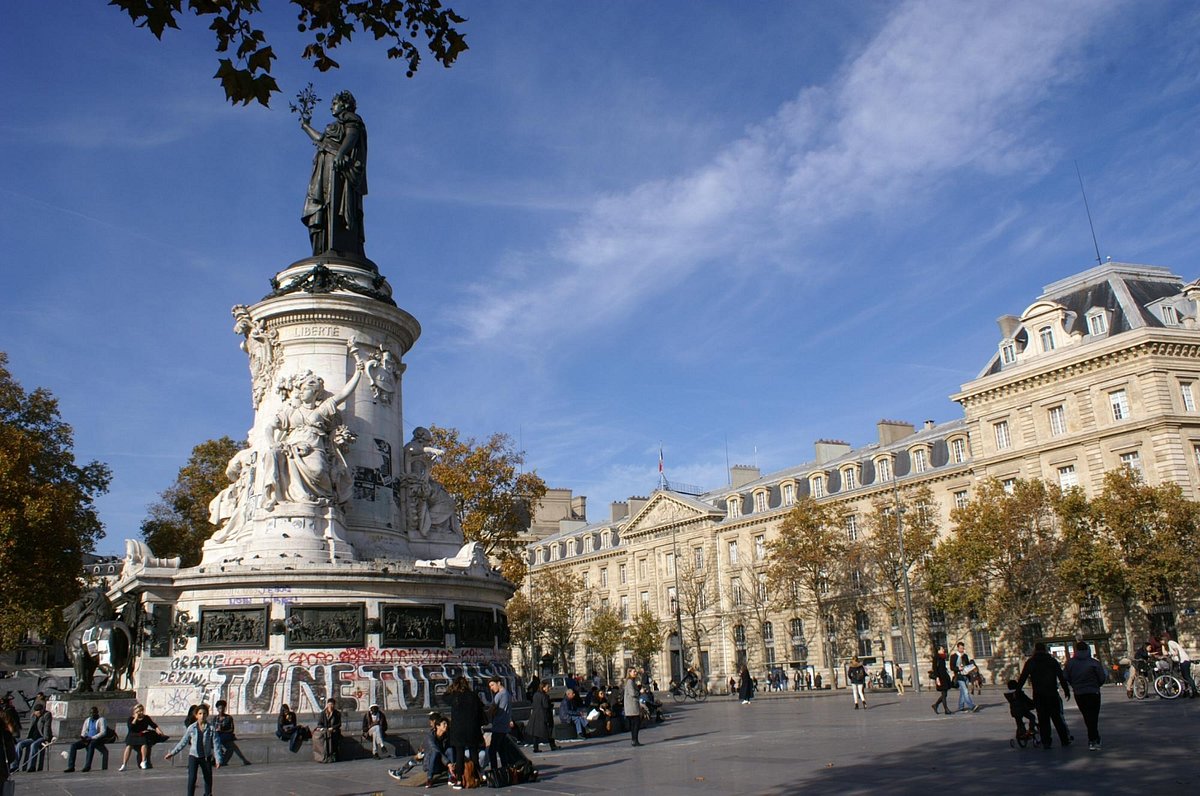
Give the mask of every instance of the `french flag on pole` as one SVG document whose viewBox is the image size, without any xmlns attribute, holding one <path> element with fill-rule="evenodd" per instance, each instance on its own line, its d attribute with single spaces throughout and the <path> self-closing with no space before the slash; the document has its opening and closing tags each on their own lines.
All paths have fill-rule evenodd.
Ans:
<svg viewBox="0 0 1200 796">
<path fill-rule="evenodd" d="M 660 476 L 664 473 L 664 465 L 663 450 L 660 445 L 660 452 L 658 464 L 658 469 Z"/>
</svg>

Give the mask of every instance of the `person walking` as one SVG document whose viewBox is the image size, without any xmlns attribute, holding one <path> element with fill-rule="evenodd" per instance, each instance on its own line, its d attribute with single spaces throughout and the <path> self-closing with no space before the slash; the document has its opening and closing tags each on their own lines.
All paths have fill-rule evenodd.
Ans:
<svg viewBox="0 0 1200 796">
<path fill-rule="evenodd" d="M 861 707 L 866 710 L 865 688 L 867 677 L 866 669 L 859 658 L 853 657 L 847 670 L 847 678 L 851 688 L 855 711 Z"/>
<path fill-rule="evenodd" d="M 82 725 L 79 738 L 68 749 L 68 765 L 63 773 L 71 773 L 75 771 L 75 762 L 78 752 L 82 749 L 86 749 L 82 772 L 90 771 L 96 750 L 101 752 L 103 763 L 103 767 L 107 769 L 108 752 L 106 746 L 108 730 L 106 719 L 99 714 L 98 706 L 91 706 L 89 716 Z"/>
<path fill-rule="evenodd" d="M 905 689 L 903 679 L 904 673 L 902 668 L 898 663 L 895 667 L 894 683 L 899 696 L 905 696 Z"/>
<path fill-rule="evenodd" d="M 549 681 L 540 684 L 539 688 L 532 697 L 530 718 L 528 723 L 527 732 L 532 741 L 534 753 L 538 752 L 540 743 L 547 742 L 551 751 L 558 750 L 554 738 L 553 727 L 554 723 L 553 712 L 549 695 Z"/>
<path fill-rule="evenodd" d="M 623 692 L 623 713 L 630 730 L 633 747 L 640 747 L 639 735 L 641 724 L 641 706 L 639 700 L 639 690 L 637 680 L 637 669 L 632 667 L 628 669 Z"/>
<path fill-rule="evenodd" d="M 978 712 L 979 708 L 971 697 L 970 690 L 971 676 L 977 668 L 976 664 L 971 660 L 965 649 L 965 644 L 962 640 L 956 644 L 956 651 L 950 658 L 950 667 L 959 691 L 958 708 L 959 713 L 965 710 L 973 712 Z"/>
<path fill-rule="evenodd" d="M 743 664 L 739 672 L 738 695 L 742 704 L 750 704 L 754 694 L 753 680 L 751 677 L 747 666 Z"/>
<path fill-rule="evenodd" d="M 507 748 L 508 735 L 512 728 L 511 696 L 500 676 L 492 676 L 488 682 L 488 687 L 492 694 L 492 701 L 488 709 L 491 720 L 490 729 L 492 736 L 488 751 L 489 765 L 493 771 L 498 771 L 501 766 L 515 761 L 504 760 L 499 750 Z"/>
<path fill-rule="evenodd" d="M 1098 726 L 1098 721 L 1101 703 L 1101 687 L 1107 680 L 1107 673 L 1104 668 L 1091 654 L 1089 645 L 1083 641 L 1076 642 L 1074 656 L 1068 661 L 1064 670 L 1064 675 L 1075 695 L 1075 701 L 1087 729 L 1089 751 L 1101 751 L 1101 742 Z"/>
<path fill-rule="evenodd" d="M 953 680 L 947 666 L 947 652 L 944 646 L 938 646 L 932 661 L 931 677 L 936 688 L 939 692 L 939 699 L 931 706 L 936 715 L 939 711 L 939 706 L 944 709 L 944 714 L 948 716 L 952 713 L 949 709 L 947 698 L 949 690 L 953 687 Z"/>
<path fill-rule="evenodd" d="M 1057 690 L 1061 684 L 1066 700 L 1070 701 L 1070 686 L 1057 659 L 1047 651 L 1046 645 L 1042 642 L 1036 642 L 1034 653 L 1025 663 L 1017 684 L 1019 690 L 1027 680 L 1031 683 L 1043 748 L 1051 749 L 1051 721 L 1056 730 L 1063 748 L 1071 745 L 1071 736 L 1067 728 L 1063 714 L 1063 706 Z"/>
<path fill-rule="evenodd" d="M 196 708 L 196 722 L 189 726 L 174 748 L 165 754 L 164 760 L 169 760 L 186 747 L 188 751 L 188 772 L 186 789 L 188 796 L 194 796 L 198 770 L 201 774 L 204 784 L 204 796 L 212 796 L 212 771 L 221 767 L 221 755 L 222 751 L 220 736 L 213 725 L 208 722 L 209 707 L 202 703 Z"/>
</svg>

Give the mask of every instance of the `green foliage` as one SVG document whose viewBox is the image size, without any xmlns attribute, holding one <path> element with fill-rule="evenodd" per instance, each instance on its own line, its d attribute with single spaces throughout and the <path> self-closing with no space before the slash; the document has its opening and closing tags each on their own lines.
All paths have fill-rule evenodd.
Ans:
<svg viewBox="0 0 1200 796">
<path fill-rule="evenodd" d="M 897 532 L 896 502 L 895 498 L 882 498 L 875 501 L 864 522 L 866 534 L 855 556 L 868 581 L 878 590 L 879 598 L 889 611 L 900 611 L 904 606 L 902 596 L 904 576 L 907 571 L 912 592 L 918 595 L 923 592 L 926 570 L 926 562 L 940 533 L 938 517 L 932 492 L 927 486 L 913 491 L 902 491 L 900 502 L 904 555 L 900 552 L 900 536 Z"/>
<path fill-rule="evenodd" d="M 517 591 L 506 605 L 505 612 L 508 622 L 510 634 L 510 644 L 521 651 L 522 660 L 529 662 L 532 654 L 531 641 L 531 631 L 536 632 L 537 622 L 536 605 L 531 603 L 525 592 Z M 536 662 L 531 662 L 531 666 L 527 673 L 531 674 L 536 668 Z"/>
<path fill-rule="evenodd" d="M 226 436 L 219 439 L 203 442 L 194 448 L 186 464 L 179 470 L 175 482 L 160 494 L 159 499 L 149 507 L 149 517 L 141 524 L 141 535 L 156 556 L 165 557 L 180 556 L 184 567 L 196 566 L 201 559 L 203 543 L 218 529 L 209 523 L 209 503 L 230 482 L 225 469 L 243 445 Z"/>
<path fill-rule="evenodd" d="M 43 388 L 26 393 L 7 368 L 8 356 L 0 351 L 0 571 L 5 573 L 0 591 L 0 649 L 11 649 L 26 632 L 51 633 L 61 624 L 61 610 L 79 595 L 83 553 L 91 551 L 104 534 L 93 500 L 106 491 L 112 475 L 106 465 L 94 461 L 81 466 L 74 461 L 72 428 L 61 420 L 56 399 Z"/>
<path fill-rule="evenodd" d="M 591 602 L 591 594 L 583 590 L 570 572 L 566 570 L 548 570 L 534 575 L 532 602 L 533 600 L 538 633 L 548 646 L 552 655 L 558 659 L 563 672 L 568 671 L 568 659 L 573 654 L 575 642 L 583 627 L 585 613 Z"/>
<path fill-rule="evenodd" d="M 520 472 L 525 453 L 515 450 L 510 437 L 498 432 L 480 444 L 472 437 L 462 441 L 456 429 L 430 426 L 435 446 L 445 451 L 432 467 L 432 477 L 441 484 L 454 499 L 466 540 L 480 542 L 490 556 L 516 555 L 520 544 L 519 537 L 529 529 L 532 520 L 531 511 L 546 494 L 546 484 L 535 472 Z"/>
<path fill-rule="evenodd" d="M 593 612 L 592 618 L 586 629 L 586 643 L 596 651 L 604 659 L 606 666 L 606 679 L 612 680 L 612 664 L 614 656 L 621 647 L 626 631 L 626 626 L 618 611 L 610 607 L 602 608 Z"/>
<path fill-rule="evenodd" d="M 638 663 L 646 665 L 663 650 L 666 627 L 654 614 L 647 610 L 641 610 L 629 625 L 625 632 L 624 645 Z"/>
<path fill-rule="evenodd" d="M 1059 531 L 1060 489 L 1039 480 L 1017 480 L 1010 493 L 995 478 L 982 482 L 970 503 L 952 512 L 953 532 L 936 546 L 930 563 L 929 589 L 933 603 L 950 615 L 962 617 L 973 615 L 994 629 L 1014 634 L 1024 619 L 1037 618 L 1049 623 L 1060 617 L 1069 597 L 1058 572 L 1069 552 Z"/>
<path fill-rule="evenodd" d="M 430 54 L 448 69 L 468 47 L 464 37 L 455 26 L 467 21 L 449 8 L 443 8 L 439 0 L 289 0 L 296 7 L 299 32 L 312 34 L 301 55 L 323 73 L 340 66 L 329 54 L 352 38 L 357 28 L 377 41 L 388 40 L 387 57 L 407 62 L 406 75 L 411 78 L 420 66 L 421 52 L 417 44 L 423 38 Z M 187 0 L 186 10 L 208 23 L 216 38 L 216 52 L 225 53 L 233 48 L 235 59 L 221 57 L 216 75 L 231 103 L 247 105 L 253 100 L 267 107 L 272 94 L 280 90 L 270 71 L 276 57 L 262 30 L 255 27 L 254 16 L 260 13 L 260 0 Z M 144 27 L 160 40 L 167 29 L 179 29 L 179 18 L 184 12 L 184 0 L 110 0 L 110 4 L 126 12 L 136 27 Z"/>
</svg>

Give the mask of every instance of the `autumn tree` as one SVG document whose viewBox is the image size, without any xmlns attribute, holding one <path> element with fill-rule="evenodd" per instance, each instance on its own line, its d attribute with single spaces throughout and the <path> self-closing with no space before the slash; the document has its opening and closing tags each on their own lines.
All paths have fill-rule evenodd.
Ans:
<svg viewBox="0 0 1200 796">
<path fill-rule="evenodd" d="M 688 655 L 684 663 L 685 668 L 691 663 L 699 663 L 701 649 L 710 631 L 708 620 L 712 616 L 709 603 L 717 597 L 713 567 L 704 565 L 705 548 L 699 548 L 701 557 L 698 567 L 695 558 L 682 553 L 676 564 L 676 594 Z"/>
<path fill-rule="evenodd" d="M 648 610 L 643 608 L 626 629 L 624 645 L 635 661 L 639 663 L 649 671 L 652 661 L 663 649 L 666 628 L 659 618 Z"/>
<path fill-rule="evenodd" d="M 915 490 L 903 490 L 898 500 L 894 497 L 876 499 L 864 520 L 864 535 L 858 546 L 856 558 L 868 584 L 872 597 L 888 614 L 904 617 L 907 625 L 907 608 L 904 597 L 904 583 L 907 574 L 911 595 L 919 599 L 925 590 L 926 564 L 941 531 L 932 491 L 923 486 Z M 898 502 L 900 513 L 898 530 L 896 510 Z M 901 555 L 901 533 L 903 544 L 903 555 Z M 908 632 L 903 637 L 908 644 Z"/>
<path fill-rule="evenodd" d="M 584 628 L 586 611 L 591 605 L 591 594 L 583 589 L 568 570 L 550 570 L 534 574 L 532 598 L 539 635 L 549 648 L 551 655 L 558 659 L 563 673 L 569 670 L 569 658 L 573 656 L 576 640 Z"/>
<path fill-rule="evenodd" d="M 505 612 L 508 621 L 511 645 L 516 647 L 524 660 L 529 662 L 528 676 L 537 671 L 537 665 L 534 659 L 535 650 L 532 642 L 537 631 L 539 622 L 536 604 L 531 602 L 525 592 L 517 591 L 506 605 Z"/>
<path fill-rule="evenodd" d="M 26 393 L 7 368 L 8 356 L 0 351 L 0 571 L 5 573 L 0 591 L 0 649 L 12 649 L 29 631 L 47 635 L 61 625 L 61 609 L 78 597 L 84 552 L 90 552 L 105 534 L 93 501 L 106 491 L 112 475 L 106 465 L 94 461 L 80 466 L 73 455 L 73 429 L 61 420 L 57 400 L 45 388 Z"/>
<path fill-rule="evenodd" d="M 1003 636 L 1016 638 L 1023 623 L 1036 619 L 1057 622 L 1065 605 L 1066 592 L 1057 570 L 1068 553 L 1059 530 L 1060 489 L 1039 480 L 1017 480 L 1009 490 L 994 478 L 981 483 L 969 503 L 952 511 L 953 532 L 935 546 L 929 567 L 928 587 L 933 604 L 950 615 L 985 623 Z"/>
<path fill-rule="evenodd" d="M 435 0 L 289 0 L 297 17 L 297 29 L 309 38 L 300 55 L 322 73 L 340 67 L 330 54 L 351 39 L 356 32 L 387 42 L 387 57 L 407 62 L 406 76 L 412 77 L 420 65 L 422 43 L 435 60 L 448 69 L 468 46 L 456 26 L 467 20 Z M 217 53 L 232 53 L 233 58 L 219 58 L 215 78 L 220 82 L 230 103 L 247 105 L 252 99 L 267 107 L 272 94 L 280 90 L 271 72 L 273 62 L 277 57 L 263 30 L 258 27 L 261 18 L 260 0 L 187 0 L 186 9 L 215 34 Z M 167 29 L 180 29 L 180 18 L 185 16 L 184 0 L 110 0 L 110 4 L 127 13 L 135 26 L 145 28 L 160 40 Z"/>
<path fill-rule="evenodd" d="M 1061 568 L 1063 579 L 1071 585 L 1077 598 L 1098 597 L 1121 605 L 1126 649 L 1133 650 L 1134 629 L 1132 621 L 1138 604 L 1179 599 L 1200 580 L 1197 545 L 1200 526 L 1200 504 L 1185 498 L 1178 484 L 1168 483 L 1155 487 L 1145 483 L 1134 470 L 1123 467 L 1106 473 L 1102 491 L 1085 507 L 1076 507 L 1066 532 L 1071 543 L 1071 553 Z"/>
<path fill-rule="evenodd" d="M 505 559 L 520 556 L 520 536 L 527 532 L 532 522 L 532 510 L 546 494 L 546 483 L 534 472 L 523 472 L 524 452 L 516 450 L 509 436 L 498 432 L 479 444 L 474 438 L 462 439 L 456 429 L 430 426 L 435 446 L 444 451 L 432 467 L 432 477 L 441 484 L 454 499 L 466 540 L 482 543 L 486 553 L 500 559 L 502 570 L 509 574 L 519 569 L 516 565 L 505 566 Z"/>
<path fill-rule="evenodd" d="M 159 499 L 148 508 L 149 515 L 141 524 L 141 535 L 156 556 L 165 557 L 180 556 L 182 567 L 196 566 L 201 560 L 203 543 L 218 529 L 209 522 L 209 503 L 230 482 L 225 472 L 228 464 L 243 445 L 227 436 L 207 441 L 194 447 L 188 460 L 179 471 L 173 484 L 159 494 Z"/>
<path fill-rule="evenodd" d="M 592 613 L 592 617 L 586 628 L 586 643 L 603 658 L 606 668 L 606 681 L 613 682 L 613 658 L 621 647 L 627 629 L 618 611 L 610 607 L 602 607 Z"/>
<path fill-rule="evenodd" d="M 808 596 L 800 601 L 800 609 L 806 611 L 818 630 L 818 637 L 824 639 L 828 631 L 828 612 L 835 595 L 841 594 L 848 548 L 846 537 L 838 512 L 831 505 L 819 503 L 810 496 L 803 496 L 781 521 L 777 536 L 766 543 L 768 552 L 766 574 L 771 588 L 789 593 L 795 588 Z M 830 654 L 827 661 L 831 683 L 834 679 L 834 662 Z"/>
</svg>

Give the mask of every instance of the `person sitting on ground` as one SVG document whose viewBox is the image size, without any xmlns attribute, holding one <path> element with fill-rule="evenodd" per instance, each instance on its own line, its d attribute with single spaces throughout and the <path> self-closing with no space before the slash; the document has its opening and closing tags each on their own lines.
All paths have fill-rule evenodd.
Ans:
<svg viewBox="0 0 1200 796">
<path fill-rule="evenodd" d="M 651 688 L 647 685 L 642 685 L 639 697 L 646 718 L 652 718 L 657 723 L 661 723 L 666 720 L 662 712 L 663 703 L 656 698 Z"/>
<path fill-rule="evenodd" d="M 387 718 L 382 712 L 378 704 L 372 704 L 364 715 L 362 721 L 362 735 L 364 740 L 369 739 L 372 745 L 372 755 L 374 759 L 381 759 L 380 750 L 387 750 L 388 746 L 384 739 L 388 728 Z M 394 750 L 386 753 L 388 757 L 394 756 Z"/>
<path fill-rule="evenodd" d="M 1016 730 L 1019 735 L 1027 734 L 1031 736 L 1037 730 L 1037 720 L 1034 712 L 1036 706 L 1033 700 L 1020 689 L 1015 679 L 1011 679 L 1007 681 L 1007 690 L 1004 697 L 1009 703 L 1010 714 L 1015 720 Z"/>
<path fill-rule="evenodd" d="M 581 711 L 579 701 L 574 689 L 568 688 L 558 707 L 558 718 L 561 724 L 573 724 L 576 734 L 581 738 L 588 738 L 587 725 L 587 719 Z"/>
<path fill-rule="evenodd" d="M 293 753 L 297 753 L 304 740 L 312 735 L 306 726 L 298 724 L 295 712 L 286 703 L 281 706 L 277 719 L 276 737 L 289 743 L 289 750 Z"/>
<path fill-rule="evenodd" d="M 14 772 L 20 769 L 27 772 L 35 770 L 38 757 L 44 747 L 53 742 L 52 719 L 44 704 L 34 704 L 33 715 L 26 737 L 16 744 L 16 758 L 10 766 L 10 771 Z"/>
<path fill-rule="evenodd" d="M 144 705 L 136 704 L 133 709 L 130 718 L 126 720 L 127 728 L 127 734 L 125 740 L 126 746 L 119 771 L 125 771 L 132 753 L 137 749 L 139 757 L 139 764 L 142 769 L 148 769 L 152 768 L 150 753 L 151 746 L 156 742 L 166 737 L 155 722 L 145 712 Z"/>
<path fill-rule="evenodd" d="M 107 766 L 108 752 L 106 747 L 108 731 L 106 719 L 100 715 L 98 707 L 92 705 L 88 719 L 84 721 L 81 729 L 80 736 L 68 749 L 68 765 L 64 773 L 71 773 L 75 771 L 75 762 L 78 752 L 82 749 L 86 749 L 82 772 L 90 771 L 95 752 L 100 750 L 105 768 Z"/>
<path fill-rule="evenodd" d="M 434 787 L 434 781 L 441 775 L 448 774 L 453 757 L 452 750 L 448 747 L 446 735 L 449 728 L 449 719 L 435 711 L 428 714 L 429 727 L 423 747 L 400 768 L 387 770 L 390 777 L 401 781 L 421 761 L 427 776 L 424 787 L 429 788 Z"/>
<path fill-rule="evenodd" d="M 227 704 L 226 700 L 219 700 L 215 706 L 218 713 L 213 718 L 213 724 L 217 733 L 219 734 L 224 755 L 220 761 L 222 765 L 227 764 L 235 754 L 239 757 L 244 765 L 250 765 L 251 761 L 243 754 L 237 744 L 233 717 L 226 712 Z"/>
</svg>

